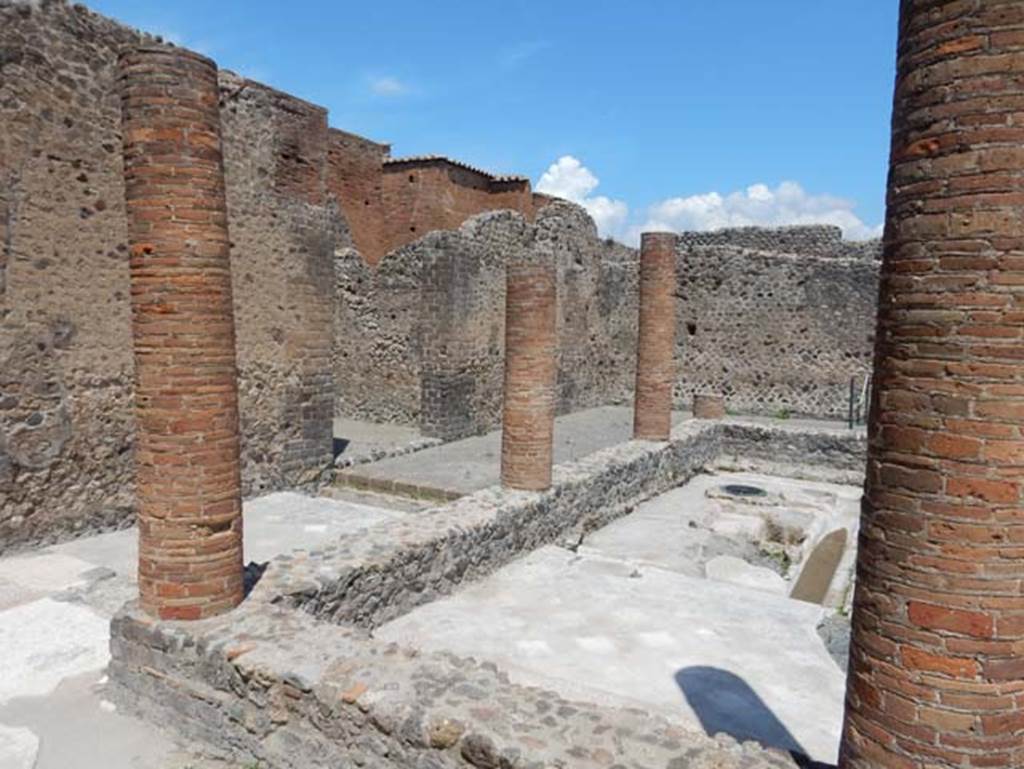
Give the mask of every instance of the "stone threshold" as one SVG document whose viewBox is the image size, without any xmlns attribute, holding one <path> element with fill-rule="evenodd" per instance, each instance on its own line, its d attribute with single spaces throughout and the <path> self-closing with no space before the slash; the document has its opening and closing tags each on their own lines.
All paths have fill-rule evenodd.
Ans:
<svg viewBox="0 0 1024 769">
<path fill-rule="evenodd" d="M 720 736 L 714 739 L 638 710 L 569 701 L 542 689 L 514 685 L 495 666 L 442 653 L 418 653 L 374 640 L 372 628 L 501 567 L 516 556 L 555 541 L 569 530 L 592 529 L 629 512 L 637 502 L 683 483 L 724 456 L 752 455 L 795 464 L 854 469 L 863 462 L 864 439 L 839 430 L 692 420 L 678 425 L 668 443 L 626 442 L 556 468 L 553 488 L 540 494 L 492 487 L 434 509 L 371 527 L 356 540 L 274 558 L 241 606 L 222 617 L 191 623 L 153 620 L 127 604 L 112 622 L 111 692 L 123 707 L 173 729 L 222 757 L 274 767 L 361 766 L 437 769 L 444 767 L 608 767 L 615 764 L 651 766 L 792 767 L 795 760 L 788 754 Z"/>
<path fill-rule="evenodd" d="M 334 485 L 353 489 L 439 503 L 449 502 L 461 498 L 464 494 L 456 490 L 420 484 L 415 484 L 392 479 L 377 477 L 350 470 L 335 472 Z"/>
</svg>

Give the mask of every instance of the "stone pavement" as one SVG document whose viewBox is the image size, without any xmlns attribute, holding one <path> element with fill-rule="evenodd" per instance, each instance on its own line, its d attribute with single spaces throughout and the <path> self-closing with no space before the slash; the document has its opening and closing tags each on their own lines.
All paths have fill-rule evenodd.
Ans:
<svg viewBox="0 0 1024 769">
<path fill-rule="evenodd" d="M 724 573 L 717 581 L 709 568 L 727 536 L 702 537 L 705 524 L 713 527 L 731 515 L 705 493 L 724 483 L 755 483 L 778 497 L 778 514 L 791 514 L 816 508 L 805 523 L 809 542 L 838 526 L 857 526 L 860 488 L 745 475 L 705 475 L 639 505 L 636 511 L 587 536 L 576 552 L 556 547 L 543 547 L 450 597 L 420 607 L 376 630 L 376 638 L 430 651 L 446 651 L 495 663 L 517 683 L 551 689 L 564 697 L 609 705 L 637 706 L 715 733 L 721 730 L 739 739 L 753 739 L 828 763 L 835 762 L 842 716 L 845 677 L 815 630 L 828 612 L 821 606 L 790 599 L 770 585 L 744 584 L 745 574 Z M 736 528 L 730 541 L 740 544 L 746 532 Z M 785 588 L 794 581 L 795 573 L 786 580 L 772 574 Z"/>
<path fill-rule="evenodd" d="M 371 422 L 338 416 L 333 418 L 333 431 L 335 466 L 342 467 L 356 465 L 388 457 L 401 455 L 424 448 L 440 444 L 440 439 L 424 437 L 417 428 L 403 425 Z"/>
<path fill-rule="evenodd" d="M 443 500 L 455 498 L 500 483 L 501 430 L 496 430 L 486 434 L 463 439 L 403 456 L 392 457 L 340 473 L 339 483 Z M 554 464 L 558 465 L 576 460 L 602 449 L 632 439 L 633 411 L 629 406 L 602 406 L 556 417 L 554 437 Z M 675 412 L 672 421 L 678 423 L 689 416 L 684 412 Z"/>
<path fill-rule="evenodd" d="M 132 529 L 82 539 L 17 556 L 0 559 L 0 713 L 0 769 L 196 769 L 223 765 L 192 755 L 152 725 L 119 713 L 104 696 L 105 668 L 109 659 L 109 620 L 125 601 L 135 597 L 136 531 Z M 263 562 L 280 553 L 355 534 L 369 525 L 402 515 L 365 496 L 358 501 L 309 497 L 284 491 L 248 501 L 244 505 L 246 561 Z"/>
</svg>

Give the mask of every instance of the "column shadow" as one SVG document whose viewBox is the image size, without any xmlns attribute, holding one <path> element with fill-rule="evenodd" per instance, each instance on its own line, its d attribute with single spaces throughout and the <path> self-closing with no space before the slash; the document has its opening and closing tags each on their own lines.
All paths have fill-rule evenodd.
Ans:
<svg viewBox="0 0 1024 769">
<path fill-rule="evenodd" d="M 750 686 L 740 677 L 726 670 L 709 666 L 691 666 L 677 671 L 674 679 L 708 735 L 725 733 L 740 741 L 753 740 L 767 747 L 772 747 L 787 751 L 801 768 L 808 769 L 834 769 L 834 765 L 812 760 L 798 741 Z"/>
</svg>

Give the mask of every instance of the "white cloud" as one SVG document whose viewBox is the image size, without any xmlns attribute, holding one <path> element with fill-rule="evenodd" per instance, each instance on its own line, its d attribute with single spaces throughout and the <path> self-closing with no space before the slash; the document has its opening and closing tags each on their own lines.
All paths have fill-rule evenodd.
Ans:
<svg viewBox="0 0 1024 769">
<path fill-rule="evenodd" d="M 746 190 L 733 192 L 724 196 L 716 192 L 669 198 L 653 205 L 648 209 L 646 221 L 641 225 L 630 228 L 629 239 L 636 242 L 641 232 L 663 230 L 675 231 L 702 230 L 755 225 L 768 227 L 803 224 L 831 224 L 840 227 L 848 240 L 859 240 L 881 237 L 882 225 L 871 226 L 862 221 L 853 211 L 855 204 L 851 201 L 826 194 L 814 195 L 807 193 L 800 184 L 786 180 L 773 189 L 762 183 L 751 185 Z"/>
<path fill-rule="evenodd" d="M 371 91 L 376 95 L 393 97 L 407 93 L 409 89 L 407 85 L 397 78 L 392 76 L 374 76 L 369 78 L 369 86 Z"/>
<path fill-rule="evenodd" d="M 630 210 L 625 202 L 598 195 L 593 197 L 591 193 L 599 186 L 599 179 L 575 157 L 567 155 L 561 157 L 544 172 L 534 188 L 539 192 L 563 198 L 583 206 L 594 220 L 599 232 L 603 236 L 616 236 L 621 235 Z"/>
</svg>

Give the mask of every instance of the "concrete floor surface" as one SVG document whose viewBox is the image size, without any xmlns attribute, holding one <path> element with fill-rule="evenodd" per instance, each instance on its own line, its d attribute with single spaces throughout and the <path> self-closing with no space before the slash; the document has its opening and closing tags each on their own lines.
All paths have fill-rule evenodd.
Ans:
<svg viewBox="0 0 1024 769">
<path fill-rule="evenodd" d="M 335 460 L 345 465 L 362 463 L 386 456 L 404 453 L 429 441 L 417 428 L 411 426 L 363 421 L 344 417 L 333 417 L 333 448 Z"/>
<path fill-rule="evenodd" d="M 569 696 L 606 703 L 636 705 L 711 731 L 724 731 L 808 754 L 817 760 L 834 761 L 842 710 L 843 678 L 814 630 L 825 609 L 785 598 L 788 583 L 780 576 L 767 588 L 762 570 L 743 561 L 749 550 L 716 551 L 705 529 L 737 533 L 751 522 L 709 502 L 708 494 L 726 478 L 764 485 L 782 500 L 816 508 L 815 535 L 854 519 L 859 489 L 765 476 L 704 476 L 639 505 L 634 513 L 588 536 L 576 552 L 545 546 L 446 599 L 422 607 L 378 630 L 378 636 L 426 649 L 438 649 L 495 661 L 519 681 L 550 687 Z M 83 539 L 0 560 L 0 769 L 178 769 L 222 766 L 190 754 L 153 726 L 120 714 L 103 698 L 109 619 L 125 600 L 135 597 L 136 533 L 133 529 Z M 364 528 L 397 516 L 414 515 L 424 505 L 335 488 L 318 498 L 283 491 L 245 503 L 245 560 L 261 562 L 288 551 L 359 534 Z M 468 492 L 499 482 L 500 431 L 362 466 L 360 472 Z M 564 464 L 631 437 L 633 412 L 627 407 L 603 407 L 557 419 L 554 461 Z M 363 445 L 400 445 L 414 439 L 414 430 L 364 434 Z"/>
<path fill-rule="evenodd" d="M 420 451 L 413 454 L 385 459 L 356 468 L 354 472 L 363 477 L 396 481 L 466 494 L 500 483 L 501 430 L 496 430 L 484 435 L 470 437 Z M 629 406 L 602 406 L 557 417 L 554 428 L 554 464 L 560 464 L 574 461 L 602 449 L 632 439 L 633 411 Z M 672 420 L 677 423 L 689 416 L 684 412 L 675 412 Z"/>
<path fill-rule="evenodd" d="M 26 554 L 0 559 L 0 769 L 197 769 L 229 766 L 193 755 L 150 724 L 121 714 L 103 697 L 104 669 L 109 659 L 109 619 L 124 602 L 136 596 L 137 532 L 131 529 L 85 538 Z M 367 526 L 405 513 L 370 504 L 281 492 L 245 502 L 245 560 L 260 562 L 297 548 L 309 548 L 346 536 L 355 536 Z"/>
<path fill-rule="evenodd" d="M 495 662 L 520 683 L 551 688 L 570 698 L 641 707 L 713 733 L 725 731 L 740 739 L 754 739 L 829 763 L 836 762 L 846 677 L 830 656 L 816 629 L 826 609 L 741 584 L 706 579 L 693 561 L 690 520 L 705 520 L 708 508 L 717 509 L 705 492 L 725 482 L 756 482 L 790 498 L 818 499 L 826 529 L 856 510 L 860 489 L 747 475 L 703 476 L 640 505 L 635 512 L 588 536 L 577 552 L 551 546 L 536 551 L 450 597 L 419 608 L 375 631 L 378 638 L 428 650 L 445 650 Z"/>
</svg>

